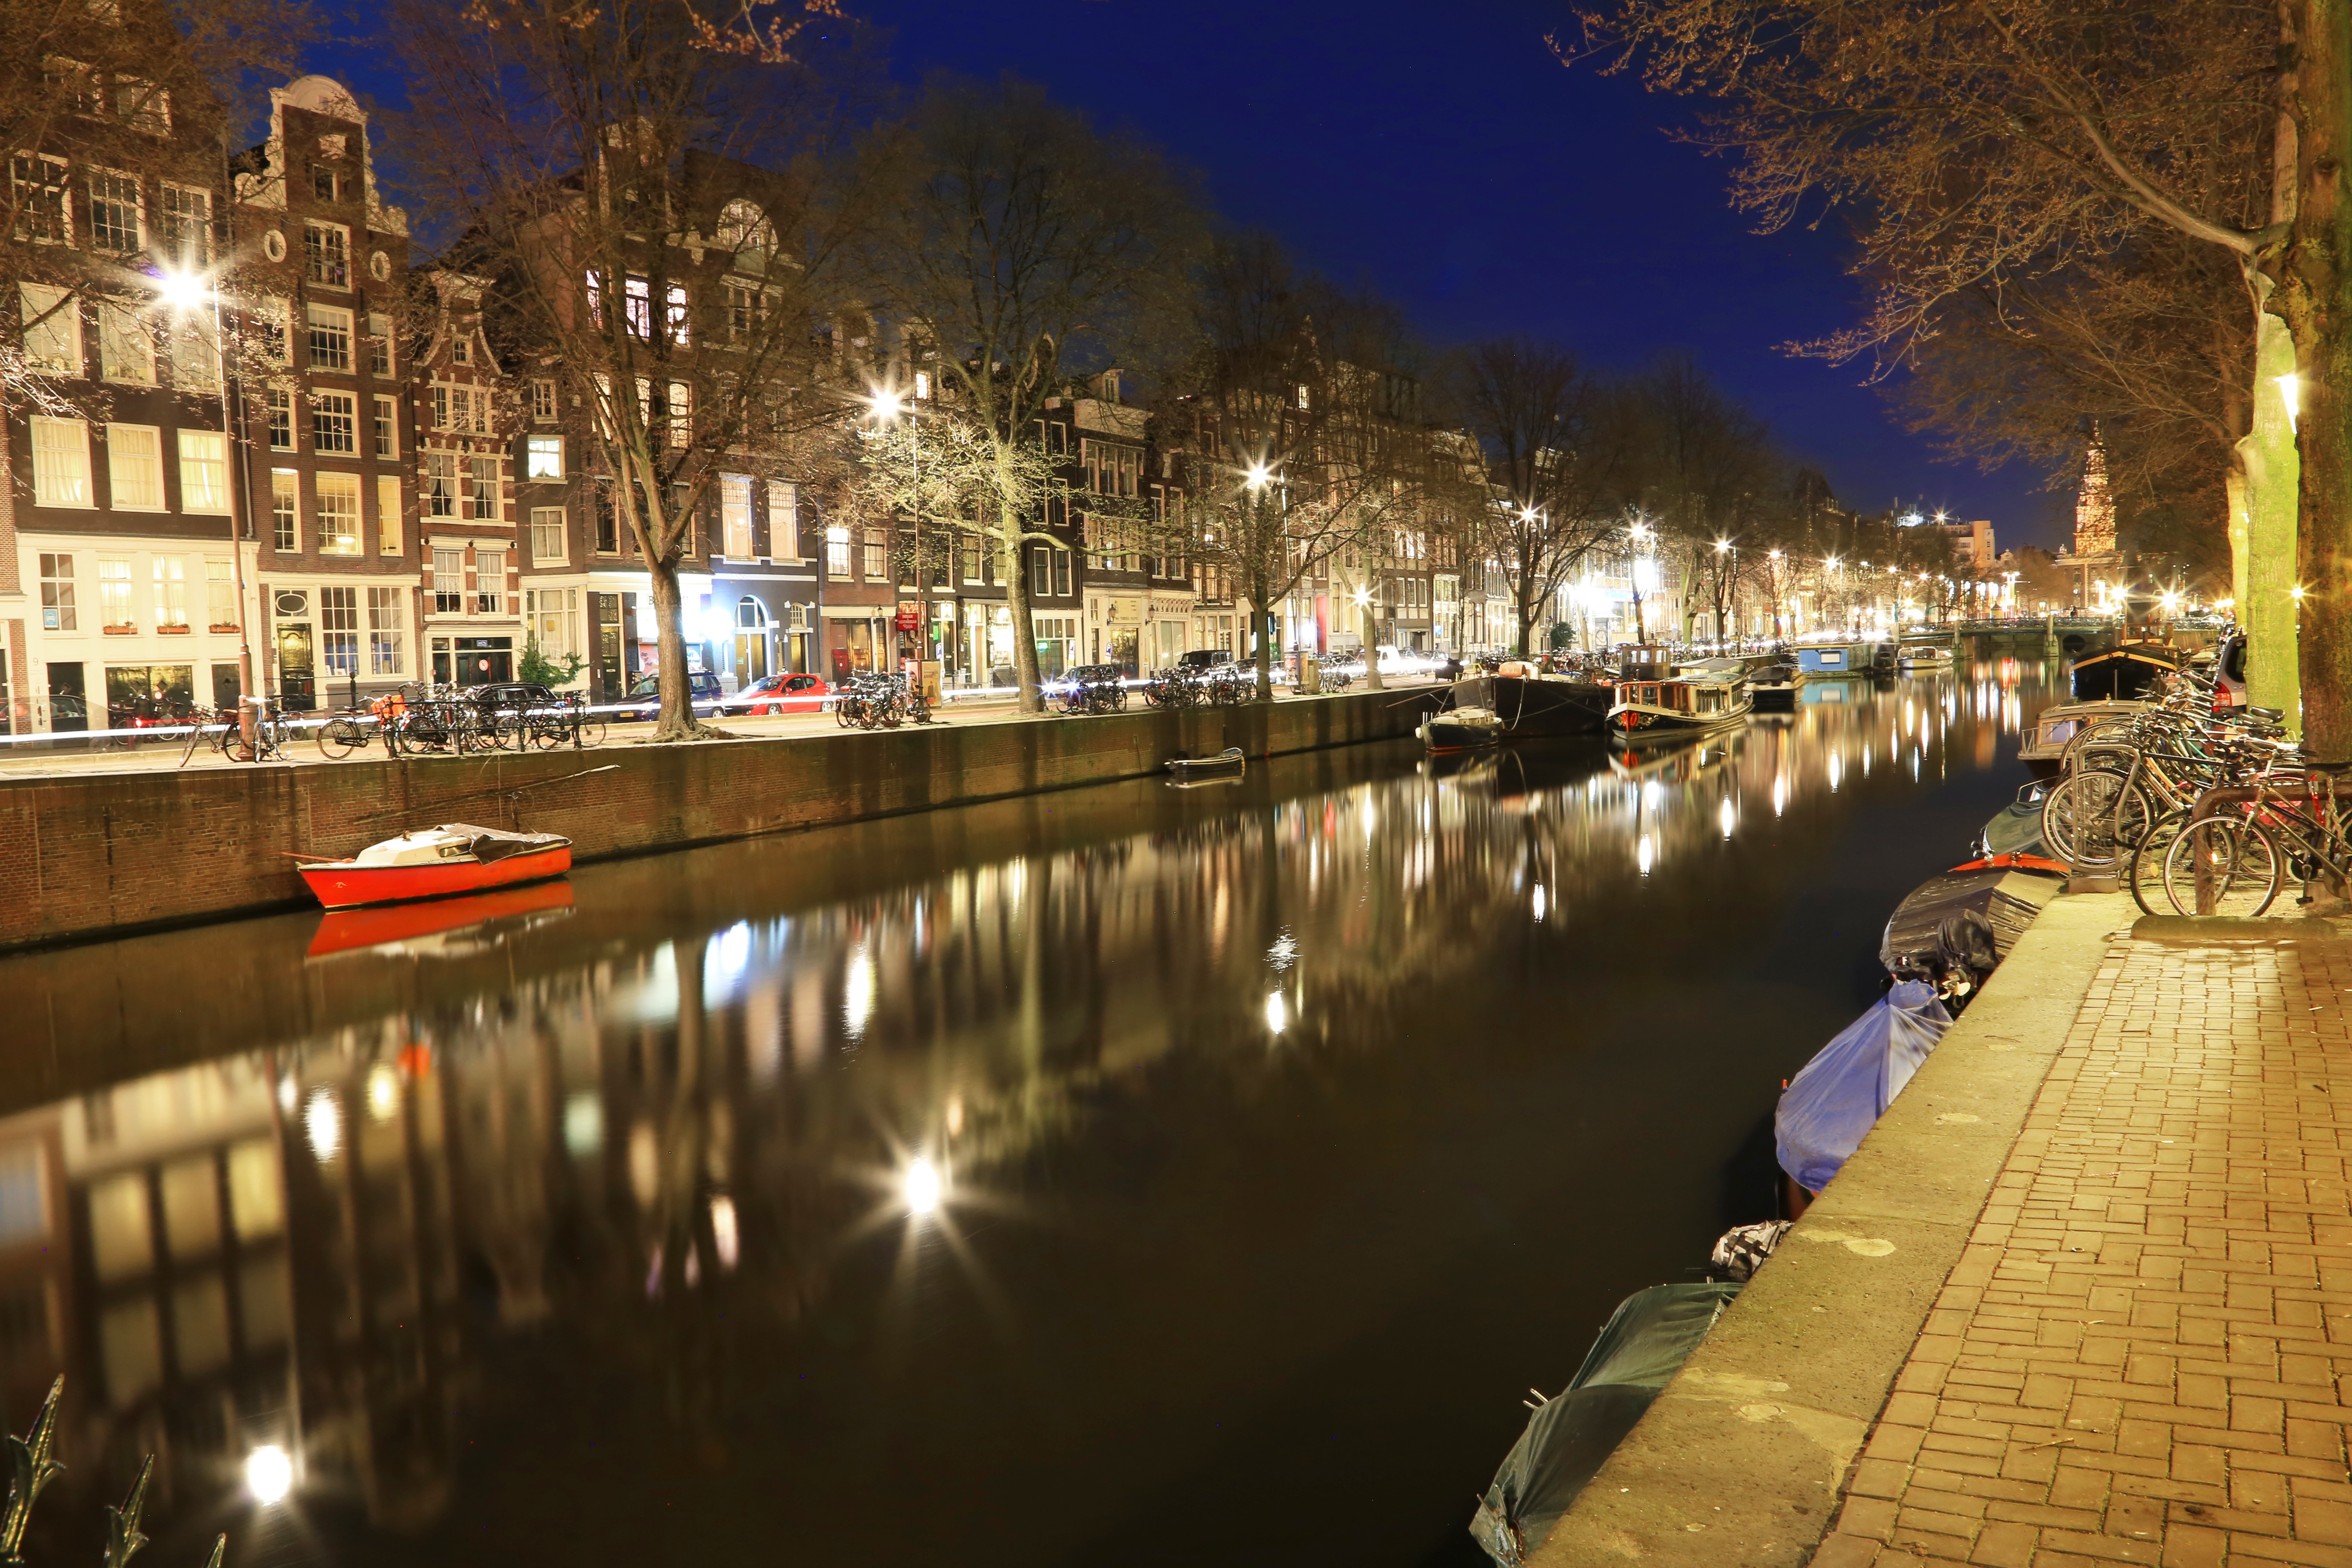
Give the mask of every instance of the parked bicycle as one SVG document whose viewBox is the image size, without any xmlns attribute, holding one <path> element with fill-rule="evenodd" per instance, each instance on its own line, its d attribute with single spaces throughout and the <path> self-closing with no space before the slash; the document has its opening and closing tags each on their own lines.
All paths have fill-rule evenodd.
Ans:
<svg viewBox="0 0 2352 1568">
<path fill-rule="evenodd" d="M 1064 714 L 1102 714 L 1124 710 L 1127 704 L 1127 692 L 1119 667 L 1112 663 L 1074 667 L 1066 672 L 1060 696 Z"/>
</svg>

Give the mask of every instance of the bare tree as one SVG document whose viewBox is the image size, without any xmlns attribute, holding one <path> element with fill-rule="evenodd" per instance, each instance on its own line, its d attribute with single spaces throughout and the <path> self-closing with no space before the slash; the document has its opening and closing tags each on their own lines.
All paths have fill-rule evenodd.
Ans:
<svg viewBox="0 0 2352 1568">
<path fill-rule="evenodd" d="M 2284 324 L 2294 351 L 2302 616 L 2265 594 L 2255 605 L 2257 644 L 2299 646 L 2307 742 L 2320 757 L 2352 758 L 2352 429 L 2344 400 L 2352 391 L 2352 202 L 2343 185 L 2352 175 L 2352 0 L 2285 0 L 2257 9 L 2217 0 L 2185 0 L 2155 17 L 2134 0 L 1969 0 L 1858 7 L 1835 0 L 1622 0 L 1585 18 L 1585 47 L 1643 67 L 1654 87 L 1710 96 L 1721 106 L 1708 139 L 1742 154 L 1734 199 L 1772 226 L 1801 217 L 1811 202 L 1843 205 L 1859 216 L 1862 270 L 1879 290 L 1867 322 L 1830 347 L 1898 358 L 1955 293 L 2112 251 L 2154 226 L 2216 248 L 2241 271 L 2252 309 Z M 2249 397 L 2274 377 L 2257 315 L 2255 357 L 2242 371 Z M 2264 479 L 2265 468 L 2232 476 L 2236 485 Z"/>
<path fill-rule="evenodd" d="M 478 0 L 470 26 L 453 32 L 446 8 L 429 0 L 404 0 L 392 22 L 413 98 L 405 135 L 417 181 L 451 231 L 450 263 L 492 281 L 487 300 L 497 337 L 557 378 L 648 574 L 658 625 L 660 709 L 656 741 L 707 734 L 691 708 L 679 573 L 725 455 L 772 451 L 842 417 L 828 333 L 839 259 L 860 210 L 824 162 L 841 130 L 837 97 L 789 53 L 789 12 L 771 5 L 672 0 Z"/>
<path fill-rule="evenodd" d="M 1642 491 L 1646 510 L 1654 516 L 1662 541 L 1683 552 L 1685 580 L 1706 584 L 1720 615 L 1727 613 L 1740 571 L 1771 562 L 1770 551 L 1786 548 L 1773 526 L 1780 515 L 1769 503 L 1780 466 L 1767 428 L 1751 412 L 1721 392 L 1687 355 L 1669 355 L 1639 381 L 1635 393 L 1641 432 Z M 1689 636 L 1690 600 L 1685 597 L 1685 637 Z"/>
<path fill-rule="evenodd" d="M 1484 495 L 1463 490 L 1458 466 L 1438 463 L 1414 405 L 1416 382 L 1402 372 L 1411 352 L 1400 314 L 1383 302 L 1343 291 L 1297 269 L 1272 237 L 1254 232 L 1220 242 L 1202 272 L 1194 360 L 1180 380 L 1181 398 L 1163 414 L 1192 454 L 1192 552 L 1225 569 L 1248 601 L 1256 627 L 1257 693 L 1270 698 L 1274 649 L 1266 617 L 1304 582 L 1325 574 L 1343 551 L 1406 554 L 1421 551 L 1449 503 L 1485 506 Z M 1367 646 L 1368 674 L 1377 685 L 1377 658 Z"/>
<path fill-rule="evenodd" d="M 1564 346 L 1510 336 L 1474 343 L 1449 356 L 1440 379 L 1443 419 L 1460 426 L 1476 445 L 1481 477 L 1492 486 L 1492 496 L 1462 510 L 1478 521 L 1477 547 L 1498 564 L 1512 594 L 1517 652 L 1531 653 L 1536 624 L 1570 574 L 1620 530 L 1622 506 L 1636 489 L 1640 426 L 1628 390 L 1613 378 L 1589 370 Z"/>
<path fill-rule="evenodd" d="M 974 508 L 962 521 L 995 551 L 1013 620 L 1015 666 L 1023 710 L 1041 709 L 1028 574 L 1020 568 L 1029 542 L 1067 542 L 1051 530 L 1049 469 L 1031 456 L 1047 398 L 1063 395 L 1074 374 L 1108 365 L 1113 354 L 1148 360 L 1178 323 L 1200 226 L 1192 184 L 1151 149 L 1126 134 L 1106 134 L 1030 84 L 1009 80 L 994 86 L 935 81 L 910 120 L 876 132 L 864 150 L 863 176 L 877 195 L 878 219 L 866 235 L 861 275 L 875 310 L 901 336 L 904 358 L 953 391 L 957 420 L 993 474 L 965 488 Z"/>
</svg>

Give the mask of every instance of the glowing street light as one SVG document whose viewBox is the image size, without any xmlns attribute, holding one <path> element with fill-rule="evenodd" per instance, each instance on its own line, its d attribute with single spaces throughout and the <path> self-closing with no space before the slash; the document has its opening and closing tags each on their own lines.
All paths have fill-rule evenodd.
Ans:
<svg viewBox="0 0 2352 1568">
<path fill-rule="evenodd" d="M 885 389 L 874 393 L 869 399 L 869 404 L 877 418 L 886 421 L 895 420 L 904 409 L 904 401 L 895 390 Z"/>
<path fill-rule="evenodd" d="M 1254 491 L 1262 490 L 1270 483 L 1271 476 L 1269 469 L 1262 464 L 1253 466 L 1245 474 L 1244 481 L 1247 488 Z"/>
<path fill-rule="evenodd" d="M 901 1196 L 910 1215 L 920 1216 L 934 1213 L 940 1207 L 944 1192 L 944 1181 L 936 1165 L 929 1159 L 918 1158 L 908 1166 L 901 1177 Z"/>
<path fill-rule="evenodd" d="M 211 290 L 200 276 L 166 270 L 156 276 L 156 288 L 164 303 L 177 312 L 193 310 L 210 303 Z"/>
<path fill-rule="evenodd" d="M 266 1505 L 273 1505 L 282 1501 L 290 1492 L 293 1478 L 291 1460 L 283 1448 L 274 1444 L 254 1449 L 247 1458 L 245 1468 L 246 1487 L 257 1501 Z"/>
</svg>

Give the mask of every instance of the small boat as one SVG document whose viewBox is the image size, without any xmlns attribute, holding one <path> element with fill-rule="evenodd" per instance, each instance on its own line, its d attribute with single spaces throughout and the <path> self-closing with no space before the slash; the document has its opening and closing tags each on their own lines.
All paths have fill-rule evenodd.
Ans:
<svg viewBox="0 0 2352 1568">
<path fill-rule="evenodd" d="M 468 893 L 560 876 L 571 869 L 572 840 L 557 835 L 516 833 L 466 824 L 447 824 L 414 831 L 369 847 L 349 860 L 311 862 L 299 868 L 299 874 L 324 907 L 333 910 Z"/>
<path fill-rule="evenodd" d="M 331 911 L 323 915 L 307 953 L 313 960 L 359 951 L 409 957 L 457 957 L 495 946 L 499 936 L 567 916 L 573 906 L 573 889 L 567 880 L 555 879 L 432 900 Z"/>
<path fill-rule="evenodd" d="M 1456 707 L 1429 714 L 1416 732 L 1432 752 L 1470 750 L 1496 745 L 1503 734 L 1503 722 L 1494 710 L 1476 707 Z"/>
<path fill-rule="evenodd" d="M 1757 712 L 1793 712 L 1797 705 L 1802 672 L 1792 659 L 1765 666 L 1749 676 L 1750 700 Z"/>
<path fill-rule="evenodd" d="M 2124 721 L 2147 710 L 2148 703 L 2134 701 L 2089 701 L 2050 706 L 2041 710 L 2030 733 L 2021 741 L 2020 757 L 2036 778 L 2053 778 L 2059 773 L 2069 743 L 2086 727 Z"/>
<path fill-rule="evenodd" d="M 1175 758 L 1168 760 L 1163 765 L 1174 783 L 1182 784 L 1216 781 L 1237 777 L 1245 771 L 1246 755 L 1239 746 L 1232 746 L 1214 755 L 1202 758 Z"/>
<path fill-rule="evenodd" d="M 1452 700 L 1460 706 L 1486 709 L 1497 714 L 1507 739 L 1538 739 L 1598 733 L 1612 702 L 1612 689 L 1605 684 L 1569 675 L 1540 672 L 1531 661 L 1515 659 L 1505 661 L 1494 675 L 1468 677 L 1455 684 Z"/>
<path fill-rule="evenodd" d="M 1753 709 L 1745 676 L 1734 672 L 1695 671 L 1661 679 L 1629 680 L 1616 688 L 1617 700 L 1607 716 L 1608 728 L 1630 745 L 1700 735 L 1743 722 Z"/>
<path fill-rule="evenodd" d="M 1957 1013 L 2062 888 L 2068 868 L 2034 853 L 2004 853 L 1967 861 L 1927 879 L 1905 898 L 1890 918 L 1882 939 L 1880 963 L 1895 981 L 1923 980 L 1935 986 L 1942 1000 Z"/>
<path fill-rule="evenodd" d="M 2124 642 L 2116 647 L 2075 659 L 2069 672 L 2071 692 L 2077 702 L 2133 700 L 2147 698 L 2163 678 L 2178 673 L 2184 657 L 2181 651 L 2153 642 Z"/>
<path fill-rule="evenodd" d="M 1803 679 L 1832 679 L 1872 675 L 1883 665 L 1892 664 L 1892 649 L 1885 645 L 1864 641 L 1802 643 L 1795 649 L 1799 669 Z"/>
<path fill-rule="evenodd" d="M 1930 673 L 1952 668 L 1955 661 L 1953 650 L 1947 646 L 1930 643 L 1916 643 L 1901 647 L 1896 657 L 1897 668 L 1907 673 Z"/>
</svg>

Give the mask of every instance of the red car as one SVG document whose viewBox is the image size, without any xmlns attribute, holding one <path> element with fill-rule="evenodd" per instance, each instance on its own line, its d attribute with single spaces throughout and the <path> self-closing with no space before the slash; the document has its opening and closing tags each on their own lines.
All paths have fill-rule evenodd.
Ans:
<svg viewBox="0 0 2352 1568">
<path fill-rule="evenodd" d="M 729 712 L 760 716 L 776 714 L 820 712 L 833 693 L 830 685 L 816 676 L 806 674 L 784 674 L 763 678 L 728 698 L 722 707 Z"/>
</svg>

